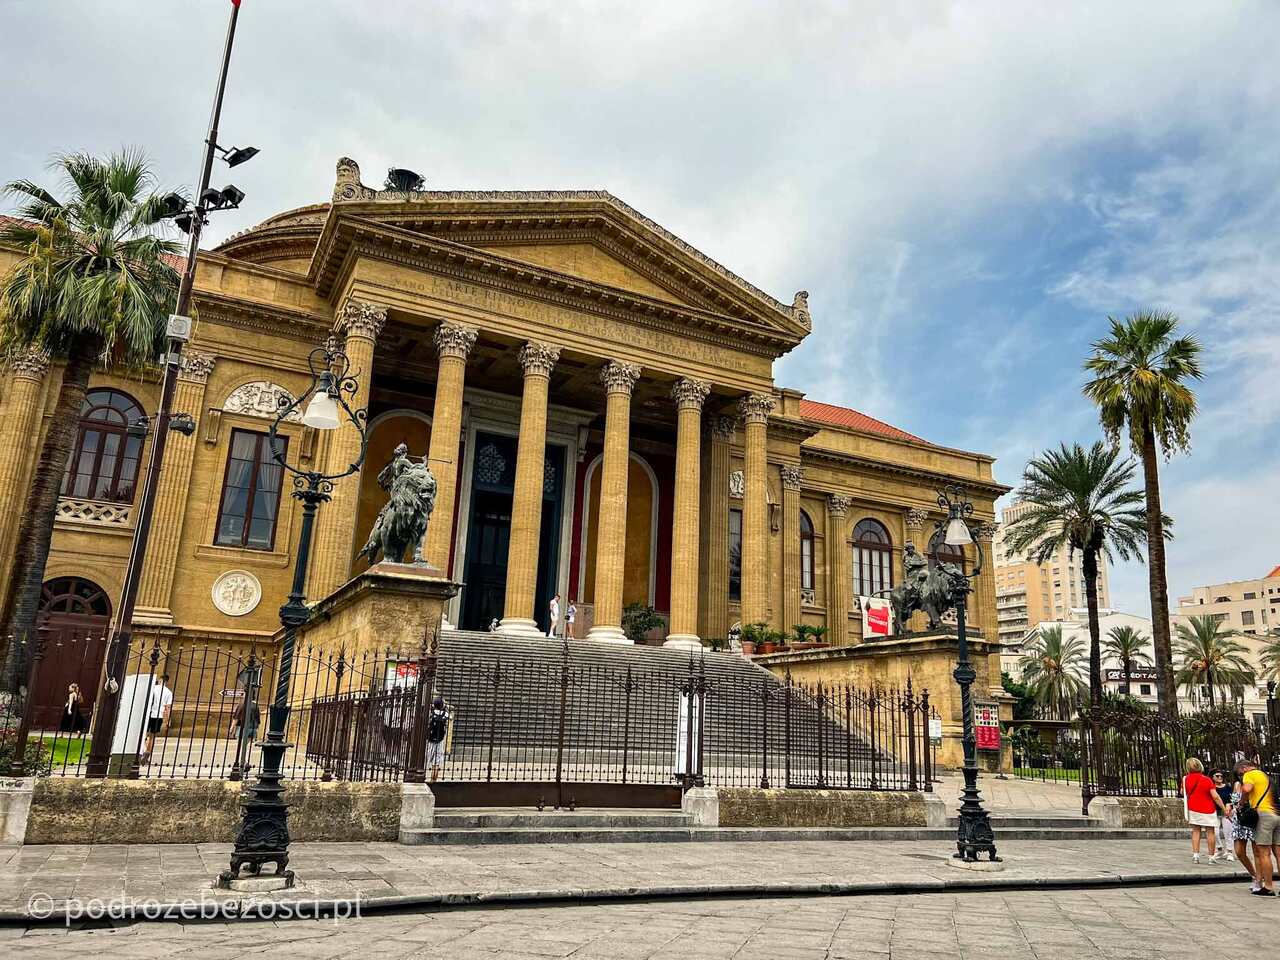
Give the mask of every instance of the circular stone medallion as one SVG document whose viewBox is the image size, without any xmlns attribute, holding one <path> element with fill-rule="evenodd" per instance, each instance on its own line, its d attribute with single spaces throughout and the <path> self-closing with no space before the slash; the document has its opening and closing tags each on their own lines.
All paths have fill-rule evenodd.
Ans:
<svg viewBox="0 0 1280 960">
<path fill-rule="evenodd" d="M 252 573 L 242 570 L 232 570 L 223 573 L 214 582 L 211 593 L 213 605 L 221 612 L 230 616 L 243 616 L 253 611 L 261 600 L 262 590 L 260 582 Z"/>
</svg>

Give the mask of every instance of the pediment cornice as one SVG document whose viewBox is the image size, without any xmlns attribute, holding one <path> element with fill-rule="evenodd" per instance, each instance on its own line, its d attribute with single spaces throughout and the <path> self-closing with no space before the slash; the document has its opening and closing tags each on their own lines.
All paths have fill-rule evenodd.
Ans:
<svg viewBox="0 0 1280 960">
<path fill-rule="evenodd" d="M 381 260 L 463 280 L 533 299 L 662 329 L 759 354 L 778 356 L 793 348 L 800 339 L 758 320 L 733 316 L 628 291 L 451 241 L 358 216 L 340 206 L 327 224 L 313 259 L 311 277 L 320 296 L 328 298 L 339 288 L 360 258 Z"/>
</svg>

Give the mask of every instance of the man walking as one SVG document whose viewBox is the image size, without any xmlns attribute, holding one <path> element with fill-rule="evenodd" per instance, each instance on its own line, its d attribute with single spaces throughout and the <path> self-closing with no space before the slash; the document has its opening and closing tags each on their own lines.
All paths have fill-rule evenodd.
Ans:
<svg viewBox="0 0 1280 960">
<path fill-rule="evenodd" d="M 141 763 L 149 763 L 153 749 L 155 737 L 162 729 L 169 718 L 174 698 L 173 693 L 168 686 L 169 676 L 165 673 L 160 680 L 153 682 L 148 701 L 147 736 L 143 753 L 139 759 Z"/>
<path fill-rule="evenodd" d="M 1242 812 L 1241 822 L 1244 827 L 1256 816 L 1256 823 L 1253 827 L 1254 839 L 1255 867 L 1260 888 L 1250 891 L 1254 895 L 1275 896 L 1273 869 L 1273 855 L 1276 863 L 1280 863 L 1280 816 L 1269 777 L 1251 761 L 1245 760 L 1237 764 L 1236 770 L 1239 775 L 1245 808 Z"/>
<path fill-rule="evenodd" d="M 550 623 L 547 635 L 550 639 L 556 637 L 560 614 L 559 594 L 557 593 L 551 599 L 549 605 L 549 613 Z"/>
</svg>

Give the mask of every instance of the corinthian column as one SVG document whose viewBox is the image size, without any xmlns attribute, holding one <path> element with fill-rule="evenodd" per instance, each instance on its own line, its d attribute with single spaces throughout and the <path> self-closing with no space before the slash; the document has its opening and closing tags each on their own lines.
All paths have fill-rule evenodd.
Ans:
<svg viewBox="0 0 1280 960">
<path fill-rule="evenodd" d="M 540 632 L 533 615 L 535 598 L 544 478 L 547 416 L 550 375 L 559 357 L 560 347 L 529 341 L 521 350 L 519 357 L 524 376 L 510 534 L 503 619 L 499 629 L 506 634 L 537 636 Z"/>
<path fill-rule="evenodd" d="M 319 512 L 310 588 L 308 594 L 312 602 L 325 597 L 349 578 L 354 551 L 355 525 L 361 470 L 335 482 L 332 498 Z M 355 408 L 367 408 L 371 393 L 374 345 L 386 322 L 387 311 L 384 306 L 350 298 L 343 304 L 335 324 L 335 333 L 343 339 L 345 352 L 350 362 L 348 373 L 356 378 L 359 392 L 350 400 Z M 323 468 L 325 473 L 339 473 L 351 464 L 359 454 L 359 439 L 355 430 L 347 423 L 330 432 Z"/>
<path fill-rule="evenodd" d="M 171 598 L 179 547 L 184 525 L 189 487 L 197 436 L 173 432 L 167 440 L 157 494 L 153 524 L 156 535 L 151 539 L 144 563 L 136 610 L 136 619 L 164 623 L 172 623 Z M 215 358 L 191 349 L 182 353 L 172 408 L 176 411 L 188 413 L 199 423 L 205 408 L 206 383 L 215 363 Z"/>
<path fill-rule="evenodd" d="M 730 444 L 734 429 L 734 419 L 724 416 L 712 416 L 703 421 L 706 463 L 702 487 L 701 540 L 705 553 L 700 572 L 700 589 L 702 637 L 727 638 L 729 628 L 728 605 L 728 507 L 731 460 Z"/>
<path fill-rule="evenodd" d="M 827 597 L 828 636 L 833 645 L 842 646 L 848 643 L 848 617 L 851 607 L 851 593 L 852 589 L 849 547 L 847 540 L 847 516 L 852 503 L 852 497 L 832 494 L 828 496 L 826 537 L 828 578 Z"/>
<path fill-rule="evenodd" d="M 428 455 L 428 464 L 437 482 L 437 497 L 428 528 L 424 556 L 427 561 L 448 574 L 448 569 L 458 469 L 458 456 L 466 365 L 468 356 L 476 341 L 477 331 L 470 327 L 450 322 L 442 322 L 435 328 L 434 339 L 439 359 Z"/>
<path fill-rule="evenodd" d="M 671 563 L 670 611 L 669 635 L 664 645 L 702 648 L 697 633 L 699 569 L 700 457 L 701 408 L 710 390 L 709 383 L 685 377 L 674 385 L 672 395 L 677 407 L 677 439 Z"/>
<path fill-rule="evenodd" d="M 984 522 L 974 527 L 974 536 L 981 551 L 983 568 L 978 578 L 967 615 L 972 617 L 971 623 L 976 623 L 982 630 L 983 639 L 992 645 L 988 654 L 988 675 L 989 693 L 993 695 L 1004 695 L 998 641 L 999 637 L 996 604 L 996 588 L 993 549 L 993 541 L 998 529 L 996 523 Z"/>
<path fill-rule="evenodd" d="M 783 525 L 783 606 L 782 629 L 788 629 L 801 621 L 800 495 L 804 472 L 800 465 L 784 464 L 781 469 Z"/>
<path fill-rule="evenodd" d="M 606 418 L 596 543 L 596 568 L 594 590 L 594 622 L 587 639 L 626 643 L 627 639 L 621 628 L 622 600 L 625 565 L 625 544 L 627 509 L 627 483 L 629 460 L 630 401 L 633 388 L 640 375 L 640 366 L 612 360 L 601 370 L 601 379 L 606 388 Z"/>
<path fill-rule="evenodd" d="M 767 564 L 768 518 L 767 485 L 767 419 L 775 404 L 774 398 L 766 394 L 751 394 L 741 399 L 739 406 L 744 424 L 744 472 L 741 606 L 743 625 L 768 619 L 768 571 Z"/>
<path fill-rule="evenodd" d="M 48 355 L 39 350 L 28 349 L 9 359 L 9 381 L 0 422 L 0 449 L 5 452 L 0 458 L 0 585 L 7 589 L 15 551 L 13 542 L 26 499 L 27 467 L 35 458 L 28 455 L 28 448 L 37 433 L 42 404 L 42 383 L 48 373 L 50 362 Z"/>
</svg>

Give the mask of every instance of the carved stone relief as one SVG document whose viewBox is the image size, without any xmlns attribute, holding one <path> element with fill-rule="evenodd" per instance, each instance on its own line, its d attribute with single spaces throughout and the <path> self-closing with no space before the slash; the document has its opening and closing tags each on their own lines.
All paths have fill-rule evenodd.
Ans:
<svg viewBox="0 0 1280 960">
<path fill-rule="evenodd" d="M 240 570 L 231 570 L 223 573 L 214 582 L 211 592 L 212 600 L 216 609 L 229 616 L 243 616 L 253 611 L 260 602 L 262 595 L 262 588 L 258 579 L 251 572 Z"/>
</svg>

